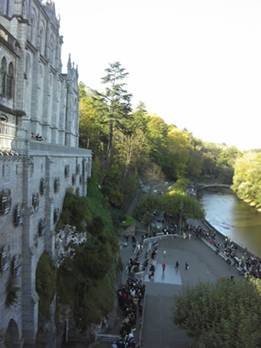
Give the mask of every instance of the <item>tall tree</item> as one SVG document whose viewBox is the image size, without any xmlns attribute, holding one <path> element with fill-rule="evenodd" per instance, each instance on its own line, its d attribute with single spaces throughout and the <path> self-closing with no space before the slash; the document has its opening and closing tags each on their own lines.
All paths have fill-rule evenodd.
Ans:
<svg viewBox="0 0 261 348">
<path fill-rule="evenodd" d="M 109 129 L 108 134 L 108 139 L 106 155 L 106 162 L 108 166 L 111 161 L 113 151 L 114 129 L 120 129 L 124 132 L 128 131 L 128 118 L 130 117 L 131 107 L 131 94 L 127 92 L 125 79 L 127 78 L 128 72 L 122 67 L 120 62 L 116 62 L 111 64 L 106 70 L 106 76 L 102 77 L 102 81 L 105 86 L 105 92 L 101 93 L 97 92 L 96 95 L 97 99 L 98 99 L 105 103 L 108 111 L 106 120 L 108 124 Z"/>
<path fill-rule="evenodd" d="M 82 147 L 91 148 L 95 155 L 102 156 L 104 149 L 107 145 L 108 129 L 106 119 L 107 111 L 107 107 L 103 101 L 99 99 L 94 99 L 94 91 L 88 88 L 82 83 L 79 84 L 80 98 L 80 144 Z"/>
<path fill-rule="evenodd" d="M 147 130 L 147 112 L 143 103 L 140 103 L 132 114 L 128 121 L 127 127 L 124 132 L 117 132 L 117 148 L 119 153 L 118 155 L 122 159 L 124 168 L 124 177 L 126 177 L 131 169 L 137 172 L 142 168 L 147 161 L 149 152 L 148 143 L 146 136 Z"/>
</svg>

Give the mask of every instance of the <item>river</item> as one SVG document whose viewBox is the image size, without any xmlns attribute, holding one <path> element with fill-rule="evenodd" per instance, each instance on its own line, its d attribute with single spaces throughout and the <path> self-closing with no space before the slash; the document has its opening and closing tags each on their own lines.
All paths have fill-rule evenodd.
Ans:
<svg viewBox="0 0 261 348">
<path fill-rule="evenodd" d="M 245 247 L 257 256 L 261 257 L 261 213 L 256 212 L 255 209 L 249 206 L 245 203 L 237 198 L 234 194 L 226 191 L 217 193 L 216 192 L 204 191 L 201 198 L 201 203 L 205 211 L 207 221 L 219 231 L 243 247 Z"/>
</svg>

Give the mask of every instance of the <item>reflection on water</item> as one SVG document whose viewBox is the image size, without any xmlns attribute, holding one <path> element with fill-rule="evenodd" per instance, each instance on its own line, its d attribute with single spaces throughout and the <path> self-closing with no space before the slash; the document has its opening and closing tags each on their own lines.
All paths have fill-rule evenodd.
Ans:
<svg viewBox="0 0 261 348">
<path fill-rule="evenodd" d="M 210 192 L 204 192 L 201 202 L 205 210 L 206 218 L 216 229 L 242 246 L 247 248 L 255 254 L 261 257 L 261 213 L 256 212 L 254 208 L 252 208 L 245 203 L 239 200 L 236 196 L 231 193 L 223 192 L 218 193 Z"/>
</svg>

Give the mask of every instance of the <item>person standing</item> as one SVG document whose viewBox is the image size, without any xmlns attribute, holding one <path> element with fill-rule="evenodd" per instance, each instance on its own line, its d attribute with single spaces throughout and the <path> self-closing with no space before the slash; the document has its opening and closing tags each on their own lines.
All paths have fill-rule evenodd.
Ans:
<svg viewBox="0 0 261 348">
<path fill-rule="evenodd" d="M 149 279 L 154 278 L 155 268 L 155 267 L 152 263 L 149 269 Z"/>
<path fill-rule="evenodd" d="M 166 267 L 166 263 L 164 261 L 162 264 L 162 272 L 164 275 Z"/>
<path fill-rule="evenodd" d="M 185 270 L 188 270 L 189 268 L 189 266 L 187 262 L 185 264 Z"/>
<path fill-rule="evenodd" d="M 176 261 L 175 267 L 176 271 L 177 272 L 178 272 L 179 266 L 179 261 Z"/>
</svg>

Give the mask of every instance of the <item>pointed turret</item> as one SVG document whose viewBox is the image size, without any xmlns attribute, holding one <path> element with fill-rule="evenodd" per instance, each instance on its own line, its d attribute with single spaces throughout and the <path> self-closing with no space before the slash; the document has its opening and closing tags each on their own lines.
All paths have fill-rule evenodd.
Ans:
<svg viewBox="0 0 261 348">
<path fill-rule="evenodd" d="M 71 60 L 71 54 L 69 54 L 67 66 L 67 72 L 69 72 L 70 71 L 72 67 Z"/>
</svg>

